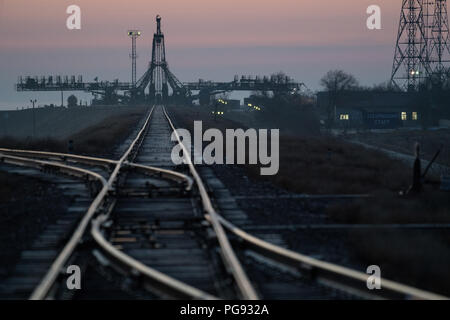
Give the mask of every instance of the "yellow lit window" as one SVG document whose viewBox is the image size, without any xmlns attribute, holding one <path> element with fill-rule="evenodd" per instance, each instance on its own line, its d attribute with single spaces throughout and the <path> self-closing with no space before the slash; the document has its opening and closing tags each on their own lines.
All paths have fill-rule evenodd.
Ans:
<svg viewBox="0 0 450 320">
<path fill-rule="evenodd" d="M 340 120 L 349 120 L 349 115 L 347 114 L 341 114 L 340 116 Z"/>
<path fill-rule="evenodd" d="M 401 115 L 401 119 L 402 121 L 406 121 L 407 119 L 407 113 L 406 112 L 402 112 Z"/>
<path fill-rule="evenodd" d="M 416 120 L 414 121 L 418 120 L 418 113 L 416 112 L 412 112 L 412 120 Z"/>
</svg>

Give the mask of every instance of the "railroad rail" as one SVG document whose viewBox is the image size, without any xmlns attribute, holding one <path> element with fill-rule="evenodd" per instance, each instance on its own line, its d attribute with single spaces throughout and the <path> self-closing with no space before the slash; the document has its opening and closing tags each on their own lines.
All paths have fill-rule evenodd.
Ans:
<svg viewBox="0 0 450 320">
<path fill-rule="evenodd" d="M 109 192 L 111 192 L 121 170 L 123 165 L 134 156 L 134 152 L 142 142 L 144 133 L 148 127 L 149 120 L 153 112 L 153 108 L 149 113 L 143 127 L 119 161 L 116 162 L 112 173 L 100 192 L 92 203 L 72 237 L 61 252 L 44 278 L 32 294 L 30 298 L 33 300 L 46 298 L 50 290 L 55 283 L 63 267 L 73 253 L 94 216 L 105 203 Z M 147 278 L 152 278 L 169 288 L 176 287 L 177 291 L 184 294 L 182 296 L 193 298 L 212 298 L 212 296 L 190 287 L 160 273 L 123 254 L 109 244 L 103 237 L 99 230 L 100 222 L 104 222 L 108 215 L 101 215 L 94 221 L 92 229 L 92 235 L 102 249 L 109 252 L 111 256 L 123 263 L 127 264 L 128 268 L 134 272 L 140 272 Z M 177 173 L 166 170 L 160 170 L 153 168 L 147 168 L 149 170 L 163 173 L 166 177 L 171 178 L 177 181 L 184 179 L 187 184 L 187 188 L 191 187 L 190 179 Z M 140 166 L 140 170 L 146 167 Z M 110 210 L 114 203 L 110 204 Z M 93 163 L 100 163 L 97 160 Z"/>
<path fill-rule="evenodd" d="M 11 154 L 26 155 L 30 157 L 45 158 L 51 160 L 67 161 L 105 167 L 114 167 L 108 181 L 102 180 L 103 187 L 92 203 L 73 235 L 39 285 L 31 295 L 31 299 L 42 299 L 46 298 L 59 276 L 65 264 L 73 253 L 90 223 L 107 201 L 108 197 L 112 192 L 120 171 L 126 166 L 134 168 L 138 171 L 156 173 L 159 178 L 173 179 L 177 182 L 183 181 L 186 190 L 190 190 L 192 186 L 192 180 L 188 177 L 177 172 L 136 164 L 128 162 L 134 157 L 141 144 L 153 111 L 153 108 L 149 113 L 143 127 L 122 157 L 117 161 L 105 159 L 57 153 L 2 149 L 1 151 L 3 159 L 11 159 L 16 157 Z M 213 296 L 195 289 L 144 265 L 138 261 L 122 253 L 107 242 L 100 231 L 101 224 L 107 220 L 115 202 L 108 204 L 107 214 L 99 215 L 93 222 L 91 232 L 92 236 L 102 250 L 107 253 L 110 258 L 116 259 L 116 265 L 127 265 L 128 270 L 132 270 L 134 274 L 140 272 L 153 283 L 157 282 L 170 292 L 177 293 L 174 297 L 179 297 L 195 299 L 204 298 L 214 298 Z M 256 295 L 232 250 L 219 223 L 215 227 L 221 248 L 221 253 L 224 259 L 224 263 L 233 275 L 238 286 L 241 290 L 241 297 L 248 299 L 255 299 Z M 35 168 L 35 164 L 44 163 L 42 160 L 28 160 L 27 164 Z M 70 167 L 62 164 L 48 161 L 45 164 L 57 167 Z M 87 175 L 87 170 L 81 169 Z"/>
<path fill-rule="evenodd" d="M 246 299 L 259 299 L 258 293 L 249 279 L 231 244 L 230 235 L 237 240 L 238 246 L 259 254 L 265 258 L 308 275 L 319 283 L 363 297 L 379 299 L 446 299 L 446 297 L 384 279 L 382 279 L 383 290 L 369 291 L 366 286 L 367 274 L 334 264 L 321 261 L 275 245 L 257 238 L 244 231 L 222 217 L 215 209 L 205 186 L 179 137 L 175 127 L 166 110 L 163 108 L 164 116 L 181 147 L 184 148 L 185 162 L 188 168 L 189 175 L 175 171 L 141 164 L 133 163 L 142 145 L 150 125 L 150 120 L 155 109 L 155 105 L 148 114 L 143 126 L 123 156 L 118 160 L 114 160 L 58 153 L 4 149 L 0 149 L 0 160 L 7 163 L 34 167 L 40 169 L 50 168 L 79 178 L 99 181 L 102 187 L 68 243 L 61 252 L 44 278 L 32 294 L 31 299 L 46 299 L 64 267 L 91 224 L 90 235 L 95 242 L 102 258 L 119 271 L 132 277 L 137 277 L 149 287 L 166 297 L 194 299 L 213 299 L 217 297 L 188 284 L 184 283 L 145 264 L 122 251 L 106 239 L 107 227 L 111 221 L 111 216 L 117 204 L 117 191 L 122 187 L 118 182 L 120 173 L 130 168 L 144 174 L 172 181 L 190 193 L 194 188 L 200 198 L 204 218 L 208 221 L 214 232 L 226 270 L 231 274 L 239 293 L 238 297 Z M 107 180 L 94 172 L 76 167 L 76 163 L 106 168 L 113 171 Z"/>
</svg>

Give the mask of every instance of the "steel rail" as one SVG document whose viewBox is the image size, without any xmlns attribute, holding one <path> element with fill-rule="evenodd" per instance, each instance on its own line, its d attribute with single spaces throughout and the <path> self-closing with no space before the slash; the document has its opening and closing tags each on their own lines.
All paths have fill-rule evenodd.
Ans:
<svg viewBox="0 0 450 320">
<path fill-rule="evenodd" d="M 106 185 L 106 180 L 99 174 L 86 169 L 81 168 L 53 162 L 32 159 L 19 157 L 0 153 L 0 162 L 13 165 L 31 167 L 37 169 L 45 170 L 51 168 L 55 169 L 61 173 L 79 178 L 86 178 L 91 177 L 95 180 L 99 180 L 103 185 Z"/>
<path fill-rule="evenodd" d="M 62 267 L 69 258 L 82 236 L 88 224 L 95 213 L 94 207 L 97 207 L 102 201 L 108 189 L 108 182 L 100 175 L 94 172 L 84 169 L 65 165 L 53 162 L 24 158 L 4 154 L 0 154 L 0 161 L 5 163 L 22 166 L 32 167 L 38 169 L 44 169 L 53 168 L 63 173 L 82 178 L 91 177 L 101 182 L 103 187 L 92 203 L 88 211 L 83 218 L 68 242 L 58 256 L 43 279 L 33 292 L 30 299 L 35 300 L 40 299 L 44 299 L 63 268 Z"/>
<path fill-rule="evenodd" d="M 186 299 L 217 299 L 216 297 L 175 279 L 145 265 L 120 251 L 110 244 L 103 236 L 100 230 L 101 225 L 108 219 L 109 213 L 101 215 L 93 220 L 95 214 L 107 195 L 117 177 L 121 167 L 130 167 L 146 174 L 157 174 L 163 178 L 169 179 L 185 184 L 185 188 L 188 192 L 192 187 L 193 181 L 190 177 L 174 171 L 136 164 L 128 162 L 132 151 L 142 143 L 143 135 L 147 128 L 153 109 L 152 109 L 147 118 L 144 125 L 133 142 L 119 161 L 97 158 L 57 153 L 21 150 L 0 149 L 4 152 L 9 154 L 0 153 L 0 161 L 11 164 L 29 166 L 39 169 L 44 169 L 48 167 L 54 167 L 78 177 L 83 178 L 89 175 L 101 181 L 103 187 L 91 205 L 69 241 L 56 259 L 47 273 L 33 292 L 29 299 L 36 300 L 45 299 L 56 281 L 63 267 L 71 256 L 86 230 L 90 221 L 92 221 L 91 235 L 103 251 L 109 256 L 117 261 L 128 268 L 135 277 L 138 272 L 146 280 L 150 279 L 150 285 L 162 288 L 163 292 L 167 292 L 174 297 Z M 18 154 L 49 159 L 60 159 L 65 162 L 67 158 L 77 162 L 99 165 L 105 165 L 116 164 L 115 170 L 107 182 L 100 174 L 84 169 L 54 162 L 18 157 L 10 154 Z"/>
<path fill-rule="evenodd" d="M 129 157 L 135 145 L 140 139 L 148 124 L 154 108 L 152 108 L 148 115 L 143 127 L 139 132 L 137 136 L 133 141 L 130 146 L 116 164 L 114 169 L 107 182 L 91 204 L 87 212 L 71 237 L 71 238 L 52 265 L 40 283 L 35 289 L 30 297 L 31 300 L 40 300 L 45 299 L 58 277 L 63 267 L 73 253 L 78 244 L 81 240 L 84 233 L 89 223 L 92 219 L 100 206 L 103 202 L 109 191 L 112 191 L 113 185 L 123 164 Z"/>
<path fill-rule="evenodd" d="M 40 284 L 34 291 L 30 298 L 34 300 L 45 298 L 58 277 L 60 271 L 74 251 L 76 244 L 81 238 L 105 196 L 115 180 L 110 178 L 108 182 L 98 174 L 87 170 L 58 163 L 17 157 L 0 153 L 1 160 L 11 164 L 32 166 L 36 168 L 40 168 L 44 165 L 60 168 L 67 168 L 78 174 L 77 176 L 82 177 L 89 174 L 101 180 L 104 187 L 92 204 L 69 242 L 52 265 L 52 266 Z M 179 281 L 141 263 L 113 247 L 103 236 L 100 231 L 100 225 L 109 217 L 106 215 L 101 215 L 92 222 L 91 234 L 99 246 L 109 255 L 128 267 L 134 275 L 138 272 L 145 277 L 151 279 L 151 283 L 163 288 L 163 292 L 169 292 L 174 296 L 179 298 L 200 299 L 218 299 L 211 295 Z M 132 151 L 141 139 L 144 132 L 147 127 L 152 112 L 151 111 L 142 129 L 127 151 L 119 161 L 89 157 L 47 152 L 40 152 L 21 150 L 2 149 L 3 152 L 54 159 L 60 159 L 65 161 L 68 157 L 76 161 L 91 164 L 109 164 L 113 163 L 117 165 L 120 161 L 123 166 L 134 168 L 145 174 L 157 174 L 163 178 L 174 180 L 180 183 L 185 183 L 185 188 L 188 192 L 192 188 L 193 180 L 189 177 L 185 175 L 174 171 L 148 166 L 131 163 L 127 161 Z"/>
<path fill-rule="evenodd" d="M 205 217 L 214 225 L 218 222 L 226 229 L 235 235 L 254 249 L 273 259 L 280 261 L 287 265 L 306 270 L 311 274 L 318 278 L 322 277 L 324 283 L 333 283 L 340 282 L 341 286 L 345 287 L 349 285 L 361 293 L 361 288 L 366 288 L 368 296 L 384 296 L 396 298 L 400 297 L 409 299 L 436 300 L 448 299 L 447 297 L 409 286 L 385 279 L 381 280 L 382 286 L 382 290 L 376 290 L 375 293 L 367 289 L 367 283 L 368 275 L 361 272 L 357 271 L 331 263 L 326 262 L 277 246 L 253 236 L 244 231 L 225 219 L 215 211 L 201 179 L 192 163 L 187 151 L 165 109 L 164 113 L 174 132 L 177 140 L 182 148 L 186 161 L 199 188 L 205 210 L 209 214 Z"/>
<path fill-rule="evenodd" d="M 195 168 L 188 154 L 189 154 L 181 140 L 179 135 L 164 107 L 163 106 L 163 111 L 176 139 L 183 150 L 183 155 L 197 186 L 201 197 L 203 208 L 214 230 L 221 248 L 221 252 L 225 265 L 230 273 L 231 273 L 244 299 L 253 300 L 258 299 L 258 296 L 243 268 L 232 248 L 232 247 L 220 222 L 219 217 L 214 208 L 201 178 Z"/>
<path fill-rule="evenodd" d="M 195 181 L 198 185 L 204 208 L 207 213 L 206 218 L 214 226 L 214 220 L 255 250 L 270 258 L 296 268 L 307 271 L 312 274 L 320 281 L 333 285 L 337 284 L 346 287 L 354 288 L 358 291 L 365 287 L 368 275 L 351 269 L 334 264 L 321 261 L 280 247 L 255 237 L 238 228 L 215 212 L 201 179 L 189 157 L 187 161 Z M 108 216 L 102 215 L 93 221 L 93 226 L 91 232 L 94 238 L 107 252 L 118 260 L 130 266 L 141 274 L 162 284 L 168 289 L 182 297 L 198 299 L 214 299 L 214 297 L 146 266 L 116 249 L 104 239 L 99 230 L 100 226 Z M 98 174 L 84 169 L 57 163 L 18 157 L 0 153 L 0 161 L 7 163 L 32 167 L 39 169 L 52 168 L 57 168 L 60 172 L 82 178 L 90 176 L 101 181 L 104 187 L 94 201 L 90 208 L 90 210 L 98 198 L 103 199 L 106 193 L 101 196 L 102 192 L 110 189 L 115 179 L 110 178 L 108 182 Z M 416 299 L 449 299 L 446 297 L 415 288 L 385 279 L 382 279 L 383 290 L 375 293 L 369 292 L 365 295 L 382 297 Z M 128 163 L 126 160 L 148 124 L 153 108 L 143 128 L 122 158 L 118 161 L 103 159 L 107 162 L 112 161 L 116 162 L 116 170 L 119 163 L 146 171 L 150 170 L 156 173 L 163 172 L 165 178 L 170 178 L 172 173 L 177 181 L 183 180 L 183 175 L 172 171 Z M 76 231 L 78 231 L 86 220 L 84 230 L 96 211 L 89 215 L 89 209 Z M 164 110 L 165 116 L 174 131 L 178 141 L 181 142 L 179 137 L 165 109 Z M 64 264 L 63 262 L 60 267 L 53 270 L 58 274 Z M 181 145 L 185 155 L 189 154 L 182 143 Z M 228 267 L 231 260 L 224 257 Z M 187 184 L 188 188 L 193 185 L 191 179 Z M 242 289 L 242 285 L 236 280 L 237 285 Z M 225 235 L 226 242 L 231 250 L 228 240 Z M 236 269 L 232 269 L 231 273 L 236 274 Z M 24 150 L 14 150 L 25 154 Z M 10 149 L 0 149 L 5 152 Z M 69 155 L 76 158 L 81 156 Z M 43 151 L 37 153 L 44 155 Z M 45 298 L 47 293 L 40 298 Z M 37 298 L 33 293 L 32 298 Z M 253 299 L 257 298 L 256 293 Z"/>
<path fill-rule="evenodd" d="M 81 163 L 96 166 L 109 167 L 112 165 L 116 165 L 120 160 L 111 160 L 111 159 L 77 155 L 61 153 L 26 150 L 10 149 L 0 148 L 0 153 L 12 155 L 17 155 L 27 157 L 50 160 L 58 160 L 64 162 L 68 160 L 75 163 Z M 178 172 L 134 163 L 126 161 L 123 166 L 132 168 L 144 174 L 152 175 L 149 173 L 157 174 L 164 178 L 182 183 L 181 182 L 187 183 L 186 190 L 191 190 L 193 182 L 191 178 Z"/>
<path fill-rule="evenodd" d="M 21 156 L 33 157 L 38 158 L 50 160 L 52 159 L 56 160 L 59 159 L 62 161 L 70 160 L 76 162 L 83 163 L 96 166 L 109 167 L 117 164 L 118 161 L 102 158 L 70 154 L 51 152 L 38 151 L 30 150 L 24 150 L 12 149 L 0 148 L 0 152 L 3 153 Z"/>
<path fill-rule="evenodd" d="M 150 280 L 151 286 L 160 288 L 164 292 L 169 292 L 169 295 L 179 298 L 186 299 L 217 299 L 216 297 L 200 290 L 162 273 L 142 263 L 119 250 L 109 243 L 105 238 L 100 230 L 102 224 L 108 220 L 112 207 L 107 214 L 100 215 L 92 222 L 91 235 L 100 247 L 109 257 L 114 259 L 121 264 L 127 266 L 132 272 L 134 276 L 141 275 Z M 150 171 L 157 173 L 163 177 L 179 181 L 183 181 L 186 185 L 186 190 L 191 190 L 193 183 L 191 178 L 183 174 L 174 171 L 148 166 L 124 162 L 124 164 L 146 172 Z M 143 140 L 143 134 L 148 128 L 149 121 L 154 109 L 154 106 L 144 125 L 137 137 L 121 159 L 122 160 L 128 159 L 131 155 L 131 151 L 136 148 L 139 148 Z"/>
<path fill-rule="evenodd" d="M 341 283 L 343 287 L 350 286 L 358 291 L 367 290 L 366 295 L 393 298 L 419 299 L 422 300 L 439 300 L 448 299 L 448 297 L 422 290 L 383 278 L 381 279 L 382 289 L 380 290 L 369 291 L 366 286 L 367 284 L 368 274 L 357 271 L 331 263 L 326 262 L 283 248 L 262 240 L 245 232 L 220 216 L 219 219 L 222 225 L 228 230 L 244 241 L 255 250 L 270 258 L 295 268 L 305 270 L 309 273 L 314 275 L 314 277 L 324 279 L 324 282 L 336 282 Z"/>
<path fill-rule="evenodd" d="M 18 150 L 13 150 L 3 149 L 4 152 L 15 153 L 48 158 L 58 158 L 64 161 L 69 158 L 76 161 L 91 164 L 115 164 L 116 168 L 108 181 L 96 173 L 91 172 L 87 170 L 58 163 L 17 157 L 8 155 L 1 156 L 10 163 L 17 164 L 21 163 L 32 164 L 38 164 L 70 169 L 82 176 L 89 174 L 102 181 L 103 188 L 94 200 L 78 227 L 41 282 L 35 289 L 30 299 L 35 300 L 45 299 L 57 279 L 62 268 L 73 253 L 77 244 L 81 239 L 89 223 L 92 219 L 111 188 L 118 175 L 120 169 L 125 166 L 135 168 L 142 172 L 157 174 L 164 178 L 186 183 L 186 190 L 190 190 L 193 183 L 192 179 L 187 176 L 177 172 L 153 167 L 129 163 L 127 161 L 131 153 L 138 143 L 148 125 L 153 109 L 152 109 L 147 118 L 146 122 L 136 138 L 119 161 L 89 157 L 53 153 Z M 215 297 L 183 283 L 159 272 L 145 265 L 116 249 L 104 239 L 99 229 L 101 224 L 108 216 L 102 215 L 92 222 L 92 236 L 99 246 L 111 256 L 128 266 L 134 273 L 138 272 L 148 278 L 152 279 L 152 283 L 157 283 L 168 291 L 172 292 L 178 297 L 196 299 L 217 299 Z"/>
<path fill-rule="evenodd" d="M 140 172 L 147 174 L 151 172 L 160 176 L 160 177 L 176 181 L 180 183 L 185 183 L 186 185 L 185 189 L 188 191 L 192 189 L 193 183 L 193 179 L 188 176 L 178 172 L 170 170 L 144 165 L 132 163 L 125 163 L 125 165 L 135 169 Z"/>
<path fill-rule="evenodd" d="M 182 282 L 176 279 L 162 273 L 148 266 L 117 249 L 107 241 L 100 230 L 102 224 L 108 220 L 108 215 L 100 215 L 92 222 L 91 234 L 93 238 L 105 253 L 111 258 L 111 257 L 120 263 L 120 264 L 128 266 L 133 276 L 141 275 L 145 277 L 144 280 L 149 280 L 151 288 L 157 288 L 171 297 L 182 299 L 209 300 L 216 300 L 218 298 L 203 291 Z"/>
<path fill-rule="evenodd" d="M 65 264 L 69 260 L 78 244 L 81 240 L 88 225 L 94 216 L 98 208 L 102 203 L 109 189 L 109 182 L 104 184 L 102 189 L 91 204 L 87 212 L 83 217 L 73 234 L 49 269 L 44 277 L 29 298 L 32 300 L 44 300 L 57 279 Z"/>
</svg>

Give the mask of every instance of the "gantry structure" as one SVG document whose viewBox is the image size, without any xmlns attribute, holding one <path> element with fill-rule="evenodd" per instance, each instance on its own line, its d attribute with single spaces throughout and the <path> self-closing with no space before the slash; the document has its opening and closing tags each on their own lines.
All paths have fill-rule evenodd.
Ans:
<svg viewBox="0 0 450 320">
<path fill-rule="evenodd" d="M 83 91 L 102 96 L 102 100 L 105 104 L 126 103 L 164 103 L 170 100 L 180 102 L 190 103 L 198 98 L 202 104 L 207 104 L 212 96 L 222 93 L 233 91 L 266 91 L 292 93 L 300 92 L 305 84 L 295 82 L 286 76 L 256 77 L 244 76 L 240 78 L 236 75 L 233 81 L 225 82 L 203 81 L 182 83 L 170 70 L 166 57 L 166 49 L 161 17 L 157 15 L 156 20 L 156 31 L 153 38 L 151 59 L 144 74 L 137 80 L 136 60 L 137 56 L 136 40 L 141 34 L 141 30 L 129 30 L 128 35 L 132 40 L 132 50 L 130 56 L 132 60 L 132 73 L 131 82 L 109 81 L 100 81 L 96 80 L 89 82 L 84 82 L 82 76 L 33 76 L 21 76 L 16 86 L 17 91 L 61 91 Z"/>
</svg>

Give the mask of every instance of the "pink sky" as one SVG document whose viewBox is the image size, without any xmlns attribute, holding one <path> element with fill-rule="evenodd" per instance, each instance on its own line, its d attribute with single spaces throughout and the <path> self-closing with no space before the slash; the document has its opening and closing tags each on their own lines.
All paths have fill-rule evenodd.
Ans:
<svg viewBox="0 0 450 320">
<path fill-rule="evenodd" d="M 295 0 L 171 0 L 159 1 L 137 0 L 120 1 L 94 0 L 0 0 L 0 67 L 4 74 L 0 76 L 0 86 L 11 88 L 18 75 L 64 73 L 83 74 L 87 76 L 97 75 L 101 78 L 118 77 L 128 80 L 130 63 L 128 56 L 130 42 L 126 35 L 126 29 L 137 28 L 144 32 L 138 43 L 138 73 L 142 74 L 150 57 L 150 46 L 155 28 L 155 15 L 160 14 L 163 19 L 163 30 L 165 34 L 168 59 L 173 72 L 184 82 L 200 78 L 218 80 L 231 80 L 233 74 L 265 74 L 283 70 L 314 88 L 318 88 L 318 80 L 328 69 L 341 68 L 353 73 L 365 84 L 386 81 L 389 77 L 401 4 L 401 0 L 331 0 L 327 1 Z M 68 31 L 65 26 L 67 5 L 78 4 L 82 10 L 82 31 Z M 382 31 L 369 31 L 366 27 L 366 8 L 374 3 L 382 8 Z M 18 94 L 0 89 L 0 105 L 7 95 Z"/>
<path fill-rule="evenodd" d="M 124 30 L 134 26 L 143 30 L 145 35 L 150 36 L 154 26 L 154 17 L 157 13 L 163 16 L 164 30 L 170 37 L 171 47 L 202 46 L 200 47 L 239 45 L 253 46 L 258 45 L 285 45 L 289 46 L 331 44 L 343 45 L 359 41 L 375 43 L 384 43 L 391 40 L 394 35 L 381 32 L 368 31 L 365 26 L 366 15 L 365 10 L 370 4 L 377 4 L 381 6 L 386 29 L 392 30 L 392 16 L 398 17 L 401 1 L 383 0 L 332 0 L 328 1 L 292 0 L 229 0 L 225 1 L 197 0 L 169 0 L 154 2 L 146 0 L 113 1 L 103 0 L 41 0 L 37 1 L 21 0 L 3 0 L 0 35 L 2 39 L 2 43 L 8 47 L 47 47 L 90 46 L 94 45 L 109 46 L 122 45 Z M 79 31 L 69 31 L 65 29 L 65 8 L 71 4 L 78 4 L 82 10 L 83 29 Z"/>
</svg>

